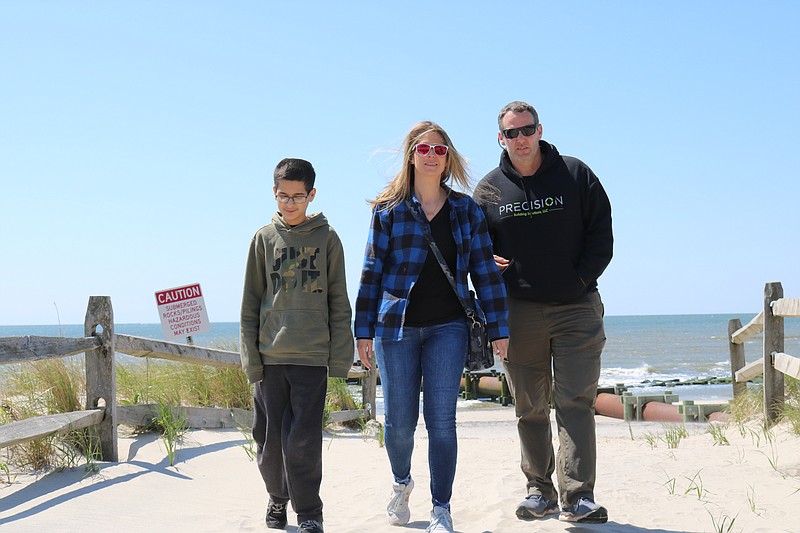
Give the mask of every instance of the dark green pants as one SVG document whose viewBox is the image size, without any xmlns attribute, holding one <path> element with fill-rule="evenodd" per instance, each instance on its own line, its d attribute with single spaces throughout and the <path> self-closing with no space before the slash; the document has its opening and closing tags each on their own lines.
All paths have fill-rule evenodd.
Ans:
<svg viewBox="0 0 800 533">
<path fill-rule="evenodd" d="M 521 468 L 527 479 L 528 493 L 541 495 L 554 501 L 560 494 L 561 506 L 569 505 L 582 496 L 593 498 L 596 473 L 595 400 L 601 365 L 601 353 L 605 343 L 603 320 L 604 309 L 599 293 L 594 290 L 578 302 L 567 304 L 545 304 L 509 298 L 510 338 L 507 361 L 504 365 L 514 399 L 521 450 Z M 559 447 L 556 455 L 553 448 L 550 415 L 550 398 L 555 408 Z M 552 479 L 553 472 L 557 472 L 558 488 L 557 492 Z"/>
</svg>

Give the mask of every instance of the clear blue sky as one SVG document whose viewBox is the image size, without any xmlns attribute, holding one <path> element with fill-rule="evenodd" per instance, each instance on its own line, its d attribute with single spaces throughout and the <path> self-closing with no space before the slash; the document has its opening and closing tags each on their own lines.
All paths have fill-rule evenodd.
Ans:
<svg viewBox="0 0 800 533">
<path fill-rule="evenodd" d="M 757 313 L 766 281 L 781 281 L 788 296 L 800 296 L 798 148 L 800 144 L 800 51 L 796 39 L 800 8 L 796 2 L 517 2 L 266 2 L 0 2 L 0 8 L 0 325 L 82 323 L 89 295 L 111 295 L 117 323 L 159 322 L 154 291 L 200 282 L 211 321 L 237 321 L 245 256 L 250 237 L 276 211 L 270 181 L 275 163 L 285 156 L 308 158 L 318 170 L 317 197 L 310 210 L 324 212 L 345 242 L 350 295 L 355 296 L 369 221 L 367 198 L 374 197 L 392 174 L 395 150 L 412 123 L 425 118 L 440 123 L 467 158 L 475 181 L 498 164 L 496 114 L 507 101 L 527 100 L 539 111 L 546 141 L 587 162 L 601 179 L 613 203 L 616 255 L 599 283 L 608 314 Z"/>
</svg>

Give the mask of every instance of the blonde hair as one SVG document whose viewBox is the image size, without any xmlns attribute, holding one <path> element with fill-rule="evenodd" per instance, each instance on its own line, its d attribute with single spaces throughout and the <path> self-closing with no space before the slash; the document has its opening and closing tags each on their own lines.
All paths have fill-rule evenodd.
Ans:
<svg viewBox="0 0 800 533">
<path fill-rule="evenodd" d="M 438 133 L 443 139 L 448 148 L 444 170 L 441 177 L 442 184 L 452 177 L 453 181 L 465 190 L 469 189 L 470 179 L 466 169 L 467 165 L 466 160 L 459 154 L 445 130 L 437 124 L 429 121 L 421 121 L 414 125 L 405 137 L 402 147 L 403 157 L 403 164 L 400 170 L 377 197 L 369 202 L 373 208 L 378 208 L 383 211 L 392 209 L 402 202 L 411 198 L 414 176 L 414 149 L 420 138 L 429 133 Z"/>
</svg>

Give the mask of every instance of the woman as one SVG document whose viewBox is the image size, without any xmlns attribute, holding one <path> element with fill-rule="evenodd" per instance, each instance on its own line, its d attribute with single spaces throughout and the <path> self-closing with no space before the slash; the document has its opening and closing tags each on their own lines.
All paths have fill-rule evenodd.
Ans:
<svg viewBox="0 0 800 533">
<path fill-rule="evenodd" d="M 483 213 L 470 196 L 452 190 L 445 184 L 450 178 L 466 190 L 469 183 L 464 161 L 441 126 L 427 121 L 414 125 L 403 142 L 403 167 L 372 203 L 372 219 L 356 306 L 355 333 L 359 357 L 367 369 L 374 349 L 381 375 L 385 415 L 385 443 L 394 478 L 393 491 L 387 510 L 389 523 L 404 526 L 410 519 L 408 500 L 414 485 L 411 475 L 411 459 L 419 410 L 420 384 L 423 388 L 423 414 L 429 439 L 430 486 L 433 506 L 428 532 L 453 532 L 450 505 L 457 455 L 455 415 L 461 377 L 467 354 L 468 325 L 464 309 L 424 237 L 421 224 L 428 223 L 433 237 L 455 279 L 460 296 L 469 301 L 468 273 L 487 319 L 487 327 L 496 355 L 504 360 L 508 341 L 507 313 L 505 303 L 505 288 L 493 258 L 491 243 Z"/>
</svg>

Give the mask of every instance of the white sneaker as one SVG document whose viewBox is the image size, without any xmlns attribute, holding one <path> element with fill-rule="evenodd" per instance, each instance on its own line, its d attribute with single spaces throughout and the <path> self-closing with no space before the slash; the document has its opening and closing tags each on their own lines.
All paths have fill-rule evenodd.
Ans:
<svg viewBox="0 0 800 533">
<path fill-rule="evenodd" d="M 394 483 L 392 496 L 387 506 L 387 514 L 389 523 L 393 525 L 406 525 L 410 519 L 409 498 L 414 486 L 413 478 L 408 484 L 402 484 Z"/>
<path fill-rule="evenodd" d="M 451 515 L 449 510 L 444 507 L 435 506 L 431 513 L 431 520 L 429 525 L 425 531 L 429 533 L 454 533 Z"/>
</svg>

